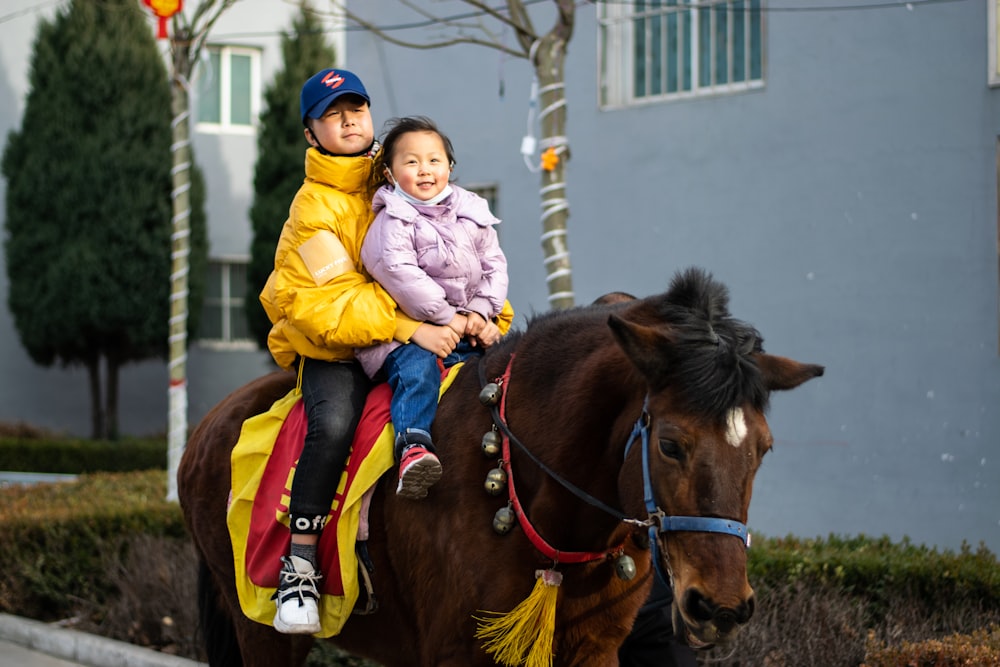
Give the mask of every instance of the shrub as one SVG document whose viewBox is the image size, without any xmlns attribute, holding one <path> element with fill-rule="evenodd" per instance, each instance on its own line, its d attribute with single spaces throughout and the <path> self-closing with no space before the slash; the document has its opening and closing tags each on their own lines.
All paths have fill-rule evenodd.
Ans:
<svg viewBox="0 0 1000 667">
<path fill-rule="evenodd" d="M 76 482 L 0 488 L 0 561 L 5 565 L 0 571 L 0 610 L 42 620 L 54 620 L 68 616 L 78 600 L 83 599 L 103 604 L 109 591 L 113 590 L 112 577 L 103 567 L 102 554 L 107 548 L 126 548 L 121 538 L 132 535 L 147 535 L 187 539 L 179 505 L 166 501 L 166 475 L 164 471 L 153 470 L 137 473 L 101 473 L 80 476 Z"/>
<path fill-rule="evenodd" d="M 0 436 L 0 470 L 8 471 L 75 474 L 98 472 L 122 472 L 152 469 L 167 470 L 167 445 L 163 438 L 125 438 L 115 441 L 85 440 L 62 438 L 32 437 L 22 436 Z"/>
<path fill-rule="evenodd" d="M 723 667 L 823 665 L 827 667 L 856 667 L 864 660 L 868 637 L 889 643 L 935 639 L 954 633 L 971 633 L 992 623 L 1000 623 L 1000 566 L 995 555 L 981 545 L 976 551 L 964 544 L 958 552 L 913 545 L 906 539 L 896 544 L 887 538 L 830 536 L 826 539 L 756 538 L 748 556 L 748 575 L 758 597 L 757 613 L 731 647 L 714 649 L 701 662 Z"/>
<path fill-rule="evenodd" d="M 1000 664 L 1000 567 L 995 556 L 984 547 L 942 551 L 881 538 L 831 536 L 827 539 L 756 539 L 748 561 L 749 577 L 758 594 L 757 613 L 732 646 L 700 654 L 699 663 L 707 667 L 798 667 L 805 664 L 827 667 L 977 667 Z M 0 601 L 0 610 L 42 620 L 76 618 L 79 629 L 202 660 L 196 617 L 196 561 L 177 504 L 165 500 L 167 476 L 162 469 L 142 472 L 84 474 L 76 482 L 0 489 Z M 308 667 L 378 667 L 373 663 L 350 655 L 321 641 L 309 656 Z"/>
<path fill-rule="evenodd" d="M 870 633 L 866 646 L 866 657 L 862 667 L 994 667 L 1000 663 L 1000 626 L 993 625 L 988 629 L 984 628 L 976 630 L 967 635 L 955 634 L 939 639 L 916 642 L 903 642 L 898 646 L 888 646 Z"/>
<path fill-rule="evenodd" d="M 191 541 L 185 539 L 140 534 L 123 537 L 102 547 L 99 556 L 101 570 L 114 582 L 103 602 L 88 598 L 76 598 L 73 613 L 75 629 L 197 660 L 205 660 L 198 628 L 196 559 Z"/>
</svg>

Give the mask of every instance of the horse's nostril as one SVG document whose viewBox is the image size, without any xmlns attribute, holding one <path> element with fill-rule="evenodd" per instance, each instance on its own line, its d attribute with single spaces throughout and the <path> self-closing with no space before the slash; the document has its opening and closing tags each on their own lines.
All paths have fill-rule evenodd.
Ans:
<svg viewBox="0 0 1000 667">
<path fill-rule="evenodd" d="M 747 623 L 755 611 L 755 598 L 752 596 L 734 608 L 721 607 L 695 589 L 689 589 L 684 596 L 684 608 L 690 617 L 700 623 L 713 623 L 721 633 L 728 634 L 735 626 Z"/>
<path fill-rule="evenodd" d="M 724 609 L 719 611 L 714 620 L 716 627 L 721 634 L 729 634 L 737 623 L 737 615 L 735 611 L 731 609 Z"/>
<path fill-rule="evenodd" d="M 706 622 L 711 621 L 716 612 L 716 608 L 713 603 L 696 589 L 689 589 L 685 595 L 684 606 L 689 616 L 699 622 Z"/>
</svg>

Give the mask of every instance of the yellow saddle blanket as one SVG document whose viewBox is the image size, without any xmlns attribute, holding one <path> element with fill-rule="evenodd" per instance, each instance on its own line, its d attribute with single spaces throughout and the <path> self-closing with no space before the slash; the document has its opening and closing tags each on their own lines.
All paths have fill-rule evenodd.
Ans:
<svg viewBox="0 0 1000 667">
<path fill-rule="evenodd" d="M 272 626 L 276 607 L 272 597 L 277 588 L 282 556 L 287 555 L 290 541 L 288 503 L 296 463 L 304 442 L 306 423 L 300 390 L 298 386 L 273 404 L 269 411 L 246 420 L 231 457 L 232 473 L 231 498 L 227 513 L 227 523 L 233 547 L 237 589 L 242 609 L 247 618 Z M 314 636 L 323 638 L 339 634 L 354 608 L 360 593 L 356 547 L 364 495 L 384 473 L 395 466 L 393 451 L 394 432 L 389 414 L 390 389 L 382 383 L 370 392 L 351 450 L 345 472 L 341 477 L 331 509 L 327 527 L 321 535 L 317 556 L 324 574 L 319 605 L 322 630 Z M 449 387 L 462 363 L 448 368 L 442 379 L 441 394 Z"/>
</svg>

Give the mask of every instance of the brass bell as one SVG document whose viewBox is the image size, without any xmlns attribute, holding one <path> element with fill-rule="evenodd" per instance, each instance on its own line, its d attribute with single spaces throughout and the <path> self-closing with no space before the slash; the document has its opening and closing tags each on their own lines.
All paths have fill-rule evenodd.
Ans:
<svg viewBox="0 0 1000 667">
<path fill-rule="evenodd" d="M 500 386 L 496 383 L 490 382 L 483 387 L 479 395 L 479 400 L 484 406 L 489 407 L 495 406 L 499 402 L 500 394 Z"/>
<path fill-rule="evenodd" d="M 502 441 L 499 433 L 495 430 L 492 430 L 485 433 L 483 436 L 481 445 L 483 453 L 487 458 L 493 458 L 500 454 Z"/>
<path fill-rule="evenodd" d="M 625 554 L 621 554 L 615 561 L 615 572 L 619 579 L 626 581 L 632 580 L 636 575 L 636 566 L 634 560 L 629 556 Z"/>
<path fill-rule="evenodd" d="M 505 488 L 507 480 L 506 472 L 500 467 L 489 470 L 484 486 L 488 494 L 496 496 L 503 492 Z"/>
<path fill-rule="evenodd" d="M 492 523 L 493 529 L 498 535 L 506 535 L 513 527 L 516 520 L 516 516 L 513 510 L 508 506 L 504 506 L 496 512 Z"/>
</svg>

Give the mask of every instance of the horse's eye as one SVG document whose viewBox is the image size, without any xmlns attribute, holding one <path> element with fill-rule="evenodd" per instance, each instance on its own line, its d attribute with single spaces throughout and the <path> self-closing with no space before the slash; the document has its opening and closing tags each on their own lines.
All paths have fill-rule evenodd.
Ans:
<svg viewBox="0 0 1000 667">
<path fill-rule="evenodd" d="M 668 439 L 659 439 L 659 448 L 661 453 L 665 456 L 679 461 L 683 459 L 684 453 L 683 449 L 677 441 Z"/>
</svg>

